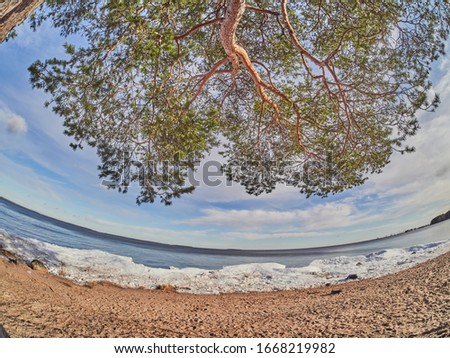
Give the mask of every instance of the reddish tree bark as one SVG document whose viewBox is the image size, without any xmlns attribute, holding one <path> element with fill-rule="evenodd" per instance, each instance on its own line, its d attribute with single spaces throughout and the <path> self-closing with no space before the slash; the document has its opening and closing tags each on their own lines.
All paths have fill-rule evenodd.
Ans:
<svg viewBox="0 0 450 358">
<path fill-rule="evenodd" d="M 6 37 L 14 27 L 20 24 L 42 4 L 45 0 L 8 0 L 0 2 L 0 43 L 4 41 Z"/>
</svg>

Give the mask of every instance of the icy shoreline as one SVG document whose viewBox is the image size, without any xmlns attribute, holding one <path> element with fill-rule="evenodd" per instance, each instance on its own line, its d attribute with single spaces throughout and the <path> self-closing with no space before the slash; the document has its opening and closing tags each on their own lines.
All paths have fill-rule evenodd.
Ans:
<svg viewBox="0 0 450 358">
<path fill-rule="evenodd" d="M 176 287 L 177 291 L 199 294 L 214 294 L 232 292 L 258 292 L 301 289 L 345 282 L 349 275 L 356 275 L 358 279 L 377 277 L 403 270 L 440 255 L 450 250 L 450 240 L 420 245 L 416 245 L 403 249 L 389 249 L 376 252 L 363 256 L 341 256 L 328 259 L 314 260 L 308 266 L 292 268 L 278 263 L 259 263 L 228 266 L 215 270 L 208 270 L 197 268 L 181 268 L 172 267 L 168 269 L 148 267 L 134 262 L 130 257 L 116 255 L 97 250 L 86 250 L 67 248 L 29 238 L 25 239 L 0 231 L 0 246 L 15 253 L 25 261 L 29 262 L 34 259 L 42 261 L 48 268 L 50 273 L 67 278 L 81 284 L 92 282 L 108 281 L 121 286 L 134 288 L 139 287 L 152 289 L 162 285 L 171 285 Z"/>
</svg>

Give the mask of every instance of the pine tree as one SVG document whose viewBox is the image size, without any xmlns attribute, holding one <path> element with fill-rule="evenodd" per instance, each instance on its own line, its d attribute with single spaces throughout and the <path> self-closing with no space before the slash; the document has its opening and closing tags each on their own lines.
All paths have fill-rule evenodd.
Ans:
<svg viewBox="0 0 450 358">
<path fill-rule="evenodd" d="M 394 151 L 406 152 L 414 150 L 404 145 L 405 140 L 419 129 L 415 113 L 421 109 L 433 110 L 439 102 L 439 97 L 429 99 L 431 63 L 444 53 L 444 44 L 449 34 L 450 14 L 448 1 L 440 0 L 403 1 L 399 0 L 311 0 L 307 1 L 233 0 L 201 1 L 196 0 L 130 1 L 110 0 L 105 2 L 88 1 L 65 4 L 50 2 L 49 8 L 40 18 L 49 17 L 65 36 L 77 32 L 87 40 L 84 46 L 65 45 L 68 58 L 38 61 L 30 68 L 32 85 L 51 93 L 53 110 L 65 120 L 66 134 L 74 138 L 74 148 L 87 144 L 96 147 L 101 159 L 100 176 L 109 178 L 120 191 L 126 191 L 131 182 L 137 182 L 141 189 L 137 202 L 152 202 L 158 197 L 168 205 L 174 197 L 193 191 L 193 186 L 182 186 L 190 168 L 222 140 L 223 154 L 227 161 L 223 168 L 231 180 L 240 181 L 252 195 L 272 191 L 278 182 L 297 186 L 304 193 L 324 196 L 362 184 L 368 173 L 380 173 Z"/>
</svg>

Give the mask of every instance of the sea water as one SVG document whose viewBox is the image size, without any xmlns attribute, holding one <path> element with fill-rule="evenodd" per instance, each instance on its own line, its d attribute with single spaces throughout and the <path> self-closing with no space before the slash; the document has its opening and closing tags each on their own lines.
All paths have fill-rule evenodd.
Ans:
<svg viewBox="0 0 450 358">
<path fill-rule="evenodd" d="M 277 250 L 232 250 L 206 249 L 157 243 L 101 233 L 47 217 L 0 198 L 0 247 L 15 252 L 27 262 L 39 258 L 48 268 L 51 273 L 63 276 L 80 283 L 99 281 L 109 281 L 123 286 L 153 288 L 165 284 L 176 286 L 178 291 L 197 293 L 213 293 L 284 290 L 318 286 L 346 281 L 348 275 L 355 274 L 360 278 L 370 278 L 396 272 L 450 251 L 450 220 L 442 223 L 396 236 L 351 244 L 307 249 Z"/>
</svg>

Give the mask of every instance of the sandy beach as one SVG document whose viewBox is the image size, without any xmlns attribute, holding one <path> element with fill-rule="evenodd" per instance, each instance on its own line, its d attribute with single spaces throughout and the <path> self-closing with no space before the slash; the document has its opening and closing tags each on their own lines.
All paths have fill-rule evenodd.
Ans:
<svg viewBox="0 0 450 358">
<path fill-rule="evenodd" d="M 170 291 L 122 288 L 106 283 L 81 286 L 62 278 L 32 270 L 24 264 L 15 264 L 0 258 L 0 322 L 11 337 L 450 337 L 450 252 L 409 269 L 379 278 L 350 282 L 338 285 L 297 291 L 211 295 L 194 295 Z"/>
</svg>

